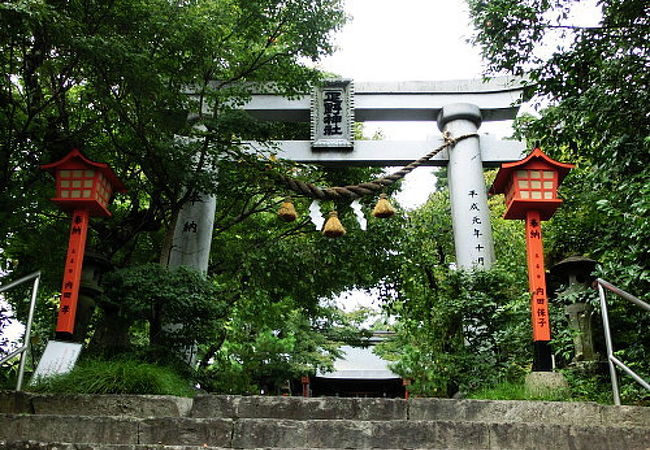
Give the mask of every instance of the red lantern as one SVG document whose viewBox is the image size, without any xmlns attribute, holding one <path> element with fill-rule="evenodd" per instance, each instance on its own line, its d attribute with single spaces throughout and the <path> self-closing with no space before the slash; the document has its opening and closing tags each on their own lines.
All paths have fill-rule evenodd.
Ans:
<svg viewBox="0 0 650 450">
<path fill-rule="evenodd" d="M 112 215 L 107 208 L 113 192 L 124 192 L 126 189 L 107 164 L 94 162 L 88 159 L 77 149 L 73 149 L 70 153 L 60 160 L 54 163 L 42 165 L 41 168 L 49 171 L 55 175 L 56 181 L 56 195 L 52 200 L 64 210 L 85 209 L 89 211 L 91 215 L 108 217 Z"/>
<path fill-rule="evenodd" d="M 64 210 L 72 212 L 72 222 L 64 272 L 59 310 L 56 331 L 59 336 L 64 338 L 73 336 L 83 259 L 90 215 L 107 217 L 111 215 L 108 208 L 112 193 L 126 191 L 124 186 L 107 164 L 94 162 L 88 159 L 77 149 L 74 149 L 60 161 L 40 166 L 56 175 L 56 196 L 51 200 Z"/>
<path fill-rule="evenodd" d="M 511 163 L 505 163 L 501 167 L 490 191 L 493 194 L 505 193 L 507 209 L 504 218 L 509 219 L 525 219 L 527 211 L 534 210 L 539 211 L 541 220 L 548 220 L 563 201 L 557 197 L 557 189 L 563 179 L 574 166 L 573 164 L 561 163 L 552 159 L 542 152 L 540 148 L 535 148 L 529 156 L 522 160 Z"/>
<path fill-rule="evenodd" d="M 536 356 L 533 370 L 551 370 L 551 356 L 548 344 L 551 338 L 545 275 L 541 221 L 549 219 L 563 201 L 557 195 L 558 186 L 574 165 L 555 161 L 542 152 L 540 148 L 535 148 L 529 156 L 522 160 L 503 164 L 498 172 L 490 192 L 492 194 L 504 193 L 506 197 L 506 211 L 503 218 L 510 219 L 521 219 L 526 221 L 526 235 L 529 287 L 531 294 L 531 316 Z"/>
</svg>

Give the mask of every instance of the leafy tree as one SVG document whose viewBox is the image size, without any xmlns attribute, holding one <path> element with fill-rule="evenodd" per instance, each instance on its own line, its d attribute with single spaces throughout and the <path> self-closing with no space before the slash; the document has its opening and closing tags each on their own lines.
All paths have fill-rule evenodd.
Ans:
<svg viewBox="0 0 650 450">
<path fill-rule="evenodd" d="M 64 256 L 64 239 L 53 242 L 52 236 L 66 236 L 67 219 L 49 203 L 53 182 L 37 166 L 59 158 L 78 145 L 90 158 L 111 164 L 130 192 L 115 199 L 112 219 L 91 221 L 90 244 L 111 258 L 118 271 L 106 277 L 106 296 L 98 302 L 101 313 L 95 328 L 94 343 L 107 343 L 106 335 L 125 348 L 137 348 L 156 339 L 160 316 L 175 310 L 174 296 L 189 286 L 169 286 L 180 276 L 146 264 L 157 260 L 180 207 L 199 192 L 218 195 L 219 203 L 208 285 L 189 280 L 204 298 L 218 297 L 216 318 L 236 313 L 256 299 L 262 305 L 289 302 L 282 311 L 303 310 L 308 322 L 317 313 L 319 298 L 331 296 L 353 286 L 370 287 L 389 270 L 387 262 L 397 225 L 376 225 L 374 234 L 359 233 L 350 222 L 347 243 L 327 241 L 303 219 L 289 226 L 276 220 L 275 210 L 286 192 L 261 175 L 275 170 L 292 171 L 296 176 L 329 184 L 365 180 L 377 171 L 355 169 L 327 172 L 241 152 L 237 144 L 243 139 L 266 139 L 305 134 L 306 127 L 257 122 L 238 109 L 261 84 L 289 97 L 306 92 L 322 75 L 302 62 L 331 52 L 330 33 L 342 25 L 344 17 L 340 0 L 196 0 L 179 2 L 164 0 L 134 0 L 71 2 L 24 0 L 0 4 L 0 63 L 6 75 L 0 81 L 0 244 L 3 260 L 15 274 L 39 268 L 44 270 L 43 293 L 49 307 L 38 322 L 51 323 L 60 281 L 60 264 Z M 216 355 L 224 338 L 217 330 L 211 329 L 211 342 L 201 342 L 206 361 Z M 367 254 L 373 255 L 361 271 L 358 262 Z M 189 308 L 208 307 L 203 299 Z M 307 200 L 296 200 L 305 209 Z M 332 205 L 344 211 L 348 205 Z"/>
<path fill-rule="evenodd" d="M 11 322 L 10 310 L 7 303 L 0 305 L 0 348 L 3 352 L 10 349 L 9 340 L 5 333 Z"/>
<path fill-rule="evenodd" d="M 77 145 L 93 159 L 110 163 L 130 190 L 115 206 L 116 214 L 111 221 L 93 221 L 91 237 L 98 248 L 126 263 L 141 246 L 156 247 L 162 236 L 142 234 L 170 226 L 179 207 L 198 192 L 214 192 L 216 180 L 206 168 L 227 157 L 235 160 L 242 131 L 263 137 L 269 127 L 256 126 L 236 109 L 259 83 L 272 82 L 277 91 L 290 96 L 305 91 L 320 75 L 300 62 L 332 52 L 328 34 L 344 22 L 340 1 L 216 0 L 171 1 L 163 0 L 137 0 L 70 2 L 28 0 L 5 2 L 0 5 L 0 42 L 4 77 L 0 81 L 0 134 L 3 150 L 0 157 L 0 241 L 14 270 L 48 266 L 49 261 L 34 251 L 34 233 L 48 235 L 64 229 L 62 216 L 47 200 L 52 181 L 38 169 L 38 164 L 56 160 Z M 62 251 L 59 247 L 50 253 L 58 261 Z"/>
<path fill-rule="evenodd" d="M 108 354 L 147 349 L 161 343 L 160 319 L 183 310 L 191 330 L 196 319 L 208 316 L 199 335 L 183 335 L 198 342 L 203 362 L 222 355 L 224 342 L 234 348 L 270 342 L 269 332 L 283 329 L 273 306 L 294 319 L 286 322 L 302 332 L 301 343 L 316 339 L 313 321 L 331 317 L 321 328 L 331 328 L 337 319 L 320 312 L 319 301 L 349 288 L 374 286 L 389 269 L 388 256 L 399 236 L 397 224 L 371 225 L 375 233 L 362 233 L 344 217 L 349 233 L 346 243 L 327 241 L 304 219 L 288 225 L 278 221 L 275 212 L 286 192 L 263 175 L 277 171 L 291 171 L 298 177 L 327 184 L 364 181 L 378 171 L 363 169 L 325 171 L 242 152 L 237 144 L 242 140 L 301 136 L 308 132 L 306 127 L 257 122 L 238 109 L 261 84 L 289 97 L 304 93 L 322 75 L 301 63 L 330 52 L 329 34 L 344 22 L 340 1 L 204 0 L 185 2 L 123 0 L 114 2 L 5 2 L 0 8 L 2 60 L 7 77 L 2 79 L 3 102 L 0 121 L 6 157 L 2 183 L 1 247 L 14 272 L 44 268 L 44 297 L 49 298 L 47 316 L 38 322 L 52 323 L 65 241 L 52 243 L 51 236 L 66 236 L 67 220 L 47 200 L 53 183 L 35 165 L 55 160 L 77 145 L 91 158 L 110 163 L 130 190 L 115 200 L 112 220 L 92 220 L 91 245 L 110 257 L 117 269 L 105 278 L 106 295 L 101 298 L 91 348 Z M 219 200 L 208 280 L 199 281 L 187 272 L 169 272 L 148 263 L 157 260 L 181 206 L 199 193 L 216 194 Z M 251 319 L 252 336 L 226 334 L 220 320 L 243 318 Z M 271 329 L 254 311 L 253 305 L 268 305 L 268 313 L 276 321 Z M 293 361 L 301 359 L 313 346 L 295 346 Z M 297 199 L 299 206 L 306 209 L 309 200 Z M 348 205 L 330 203 L 344 212 Z"/>
<path fill-rule="evenodd" d="M 276 214 L 281 196 L 277 195 L 259 203 L 257 212 L 242 221 L 235 220 L 247 203 L 231 195 L 232 202 L 217 223 L 233 221 L 231 226 L 216 230 L 209 272 L 215 280 L 230 287 L 231 306 L 227 326 L 223 327 L 220 337 L 202 348 L 200 356 L 208 378 L 202 384 L 231 392 L 254 391 L 263 384 L 277 387 L 280 381 L 330 366 L 336 353 L 336 346 L 353 338 L 351 334 L 344 339 L 333 337 L 331 333 L 354 329 L 359 335 L 358 327 L 350 328 L 335 309 L 321 306 L 323 299 L 332 298 L 351 288 L 368 289 L 382 282 L 397 266 L 398 260 L 394 257 L 401 242 L 404 218 L 399 216 L 388 221 L 369 219 L 368 231 L 361 231 L 351 215 L 342 214 L 341 219 L 348 232 L 344 238 L 333 240 L 324 237 L 310 222 L 305 212 L 311 200 L 294 198 L 300 216 L 296 222 L 288 224 L 279 220 Z M 344 179 L 351 182 L 367 178 L 368 170 L 352 170 L 322 173 L 324 183 Z M 238 373 L 237 377 L 244 385 L 225 385 L 220 381 L 233 379 L 229 374 Z M 366 215 L 370 216 L 371 205 L 368 200 L 362 200 Z M 286 356 L 271 357 L 272 349 L 285 349 L 279 353 Z M 349 206 L 330 203 L 329 207 L 337 207 L 341 213 Z"/>
<path fill-rule="evenodd" d="M 648 292 L 648 258 L 650 251 L 646 237 L 649 231 L 646 216 L 650 199 L 647 182 L 650 142 L 650 127 L 647 120 L 650 78 L 647 73 L 647 59 L 649 52 L 650 23 L 647 2 L 632 0 L 611 2 L 601 0 L 602 20 L 600 26 L 583 28 L 564 23 L 573 1 L 548 2 L 499 0 L 490 2 L 469 1 L 477 31 L 474 41 L 480 45 L 491 73 L 527 74 L 531 80 L 530 93 L 551 98 L 552 102 L 539 119 L 526 118 L 520 121 L 520 133 L 532 140 L 539 140 L 544 150 L 554 157 L 577 163 L 578 167 L 567 179 L 563 191 L 566 204 L 559 212 L 549 232 L 554 260 L 573 252 L 589 253 L 596 256 L 611 279 L 634 292 Z M 559 28 L 571 47 L 558 47 L 549 58 L 535 55 L 545 33 Z"/>
<path fill-rule="evenodd" d="M 217 352 L 208 360 L 201 361 L 202 386 L 209 390 L 226 393 L 259 393 L 262 389 L 265 393 L 278 394 L 286 389 L 289 382 L 306 375 L 314 375 L 317 370 L 325 371 L 332 370 L 334 360 L 341 355 L 339 347 L 346 343 L 360 344 L 361 333 L 359 327 L 365 316 L 361 314 L 346 315 L 337 306 L 324 304 L 311 311 L 307 311 L 288 298 L 275 303 L 257 299 L 237 304 L 226 325 L 223 329 L 223 341 Z"/>
<path fill-rule="evenodd" d="M 640 0 L 598 1 L 602 19 L 597 27 L 575 27 L 569 21 L 571 7 L 578 3 L 573 1 L 499 0 L 494 1 L 468 0 L 476 31 L 474 42 L 479 45 L 488 65 L 488 74 L 505 73 L 528 76 L 530 80 L 529 96 L 536 95 L 550 102 L 539 118 L 524 117 L 518 123 L 519 135 L 540 143 L 544 151 L 556 159 L 578 164 L 561 187 L 565 203 L 547 227 L 548 261 L 553 263 L 571 254 L 584 254 L 600 262 L 599 275 L 631 293 L 644 297 L 650 288 L 650 246 L 648 242 L 650 201 L 648 182 L 650 155 L 650 124 L 647 120 L 650 90 L 647 62 L 650 55 L 650 16 L 647 2 Z M 648 353 L 650 346 L 647 333 L 650 317 L 625 302 L 614 299 L 610 313 L 620 355 L 647 376 L 650 372 Z M 556 48 L 539 51 L 549 32 L 562 39 Z"/>
<path fill-rule="evenodd" d="M 53 182 L 37 165 L 58 159 L 77 145 L 91 158 L 110 163 L 129 188 L 129 194 L 118 197 L 111 221 L 92 221 L 91 243 L 109 256 L 119 266 L 156 260 L 165 231 L 173 227 L 173 217 L 183 203 L 199 192 L 214 192 L 217 180 L 205 168 L 224 158 L 235 159 L 240 136 L 269 138 L 269 127 L 246 118 L 237 108 L 258 84 L 273 81 L 276 90 L 289 96 L 306 90 L 320 75 L 303 64 L 304 59 L 316 59 L 332 50 L 328 36 L 343 23 L 343 10 L 337 0 L 309 1 L 256 1 L 200 0 L 178 2 L 163 0 L 137 0 L 70 2 L 28 0 L 4 2 L 0 6 L 0 61 L 4 75 L 0 80 L 0 243 L 3 265 L 18 273 L 44 268 L 43 287 L 51 292 L 58 289 L 60 263 L 64 253 L 64 240 L 52 242 L 51 236 L 66 234 L 67 220 L 49 201 Z M 248 164 L 258 164 L 255 158 L 247 157 Z M 192 139 L 176 139 L 179 134 Z"/>
<path fill-rule="evenodd" d="M 524 258 L 523 224 L 501 219 L 503 204 L 494 198 L 490 202 L 498 263 L 489 271 L 468 271 L 451 268 L 455 260 L 450 215 L 449 192 L 446 188 L 433 193 L 426 205 L 411 213 L 400 249 L 400 267 L 390 278 L 397 294 L 395 299 L 388 303 L 387 310 L 396 318 L 394 339 L 379 346 L 383 356 L 394 361 L 393 369 L 402 376 L 412 379 L 411 392 L 422 395 L 451 396 L 459 390 L 465 392 L 492 385 L 499 380 L 518 380 L 530 364 L 530 330 Z"/>
<path fill-rule="evenodd" d="M 103 316 L 94 334 L 90 347 L 97 346 L 101 351 L 112 350 L 116 352 L 130 350 L 130 340 L 127 334 L 134 324 L 145 323 L 148 336 L 147 347 L 157 354 L 166 354 L 171 349 L 181 350 L 189 347 L 196 342 L 204 342 L 212 338 L 227 313 L 227 303 L 223 293 L 223 287 L 216 285 L 194 270 L 186 267 L 181 267 L 171 270 L 164 268 L 158 264 L 146 264 L 112 272 L 106 277 L 105 284 L 107 288 L 105 294 L 98 299 Z M 182 328 L 165 329 L 164 324 L 182 324 Z M 123 336 L 116 336 L 121 332 Z"/>
</svg>

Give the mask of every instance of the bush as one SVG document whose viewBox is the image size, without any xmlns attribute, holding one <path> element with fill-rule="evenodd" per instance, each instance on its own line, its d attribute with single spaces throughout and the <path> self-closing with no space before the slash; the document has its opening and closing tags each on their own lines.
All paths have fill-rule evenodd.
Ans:
<svg viewBox="0 0 650 450">
<path fill-rule="evenodd" d="M 117 270 L 107 274 L 103 282 L 106 293 L 96 301 L 101 312 L 90 346 L 91 352 L 105 359 L 113 359 L 114 355 L 129 354 L 139 350 L 149 362 L 167 365 L 175 359 L 180 362 L 189 348 L 209 342 L 222 326 L 222 322 L 228 311 L 221 287 L 197 271 L 188 267 L 169 269 L 156 264 L 146 264 Z"/>
<path fill-rule="evenodd" d="M 37 392 L 77 394 L 150 394 L 159 395 L 192 396 L 194 391 L 190 386 L 190 382 L 180 376 L 173 370 L 167 367 L 154 365 L 132 360 L 105 361 L 93 360 L 80 363 L 70 373 L 39 380 L 27 389 Z"/>
<path fill-rule="evenodd" d="M 531 355 L 528 295 L 517 276 L 509 268 L 497 264 L 489 271 L 469 271 L 438 268 L 435 273 L 436 289 L 407 292 L 411 297 L 399 305 L 400 320 L 395 326 L 395 336 L 391 341 L 380 344 L 377 349 L 387 359 L 396 361 L 390 368 L 400 375 L 413 380 L 409 390 L 413 395 L 438 396 L 453 396 L 457 391 L 470 392 L 494 385 L 500 381 L 518 382 L 523 379 L 528 368 Z"/>
<path fill-rule="evenodd" d="M 491 388 L 487 388 L 479 390 L 469 395 L 468 398 L 475 399 L 500 400 L 519 400 L 552 401 L 561 401 L 576 400 L 571 397 L 569 392 L 565 390 L 541 395 L 535 395 L 527 393 L 523 384 L 519 383 L 505 382 L 498 384 Z"/>
</svg>

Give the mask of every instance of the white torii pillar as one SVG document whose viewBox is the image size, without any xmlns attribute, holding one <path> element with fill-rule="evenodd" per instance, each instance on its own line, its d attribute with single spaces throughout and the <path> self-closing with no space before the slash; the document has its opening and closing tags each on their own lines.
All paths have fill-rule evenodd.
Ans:
<svg viewBox="0 0 650 450">
<path fill-rule="evenodd" d="M 489 269 L 494 261 L 494 252 L 487 197 L 487 191 L 483 174 L 483 167 L 479 137 L 462 140 L 449 150 L 448 169 L 448 177 L 456 258 L 458 267 L 468 269 Z M 438 126 L 441 131 L 447 131 L 456 136 L 477 132 L 482 120 L 480 109 L 475 105 L 467 103 L 457 103 L 444 106 L 438 116 Z"/>
<path fill-rule="evenodd" d="M 207 275 L 216 206 L 216 197 L 212 195 L 201 195 L 199 198 L 185 203 L 179 213 L 176 222 L 169 255 L 166 267 L 173 268 L 181 266 L 190 267 Z M 194 344 L 184 347 L 181 354 L 185 361 L 191 366 L 195 366 L 198 347 Z M 177 332 L 182 331 L 183 325 L 176 323 L 165 323 L 162 328 L 168 332 Z"/>
<path fill-rule="evenodd" d="M 208 271 L 209 260 L 216 207 L 216 196 L 207 194 L 198 194 L 182 206 L 177 217 L 167 262 L 169 268 L 184 266 L 190 267 L 205 275 Z M 207 130 L 204 126 L 194 127 L 202 132 Z M 215 168 L 208 168 L 212 172 L 216 176 Z M 187 139 L 181 137 L 178 139 Z"/>
<path fill-rule="evenodd" d="M 168 263 L 168 267 L 173 268 L 181 265 L 191 267 L 207 275 L 216 206 L 216 197 L 212 195 L 201 195 L 199 199 L 185 203 L 178 215 L 172 240 Z"/>
</svg>

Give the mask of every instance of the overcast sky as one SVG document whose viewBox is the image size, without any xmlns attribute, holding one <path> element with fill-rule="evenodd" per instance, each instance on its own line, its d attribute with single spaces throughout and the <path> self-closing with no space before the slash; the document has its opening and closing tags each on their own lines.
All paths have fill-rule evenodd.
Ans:
<svg viewBox="0 0 650 450">
<path fill-rule="evenodd" d="M 318 66 L 324 70 L 358 81 L 396 81 L 474 79 L 482 77 L 484 68 L 479 50 L 467 42 L 473 33 L 466 0 L 346 0 L 346 10 L 350 18 L 343 30 L 336 35 L 337 52 L 323 60 Z M 367 134 L 371 135 L 375 128 L 381 128 L 387 140 L 421 140 L 440 133 L 434 122 L 422 123 L 404 122 L 384 123 L 366 123 Z M 434 185 L 431 168 L 419 168 L 405 179 L 403 191 L 397 198 L 406 208 L 415 208 L 425 202 Z M 566 24 L 586 26 L 595 25 L 599 18 L 594 0 L 583 0 L 576 5 Z M 511 124 L 490 122 L 482 125 L 479 132 L 505 137 L 511 135 Z M 544 51 L 552 51 L 559 36 L 548 34 L 549 44 Z"/>
<path fill-rule="evenodd" d="M 358 81 L 395 81 L 473 79 L 482 77 L 484 68 L 479 50 L 467 42 L 473 33 L 466 0 L 346 0 L 346 9 L 350 17 L 349 22 L 336 37 L 337 51 L 333 56 L 324 59 L 319 67 L 327 71 Z M 403 185 L 403 191 L 396 197 L 402 205 L 410 209 L 423 205 L 432 191 L 435 181 L 431 168 L 422 167 L 407 176 Z M 439 133 L 435 122 L 423 123 L 366 123 L 370 135 L 376 127 L 382 128 L 387 140 L 420 140 Z M 600 20 L 594 0 L 583 0 L 576 5 L 566 25 L 593 26 Z M 337 303 L 347 311 L 360 305 L 377 306 L 376 299 L 360 292 L 352 291 L 338 299 Z M 491 122 L 482 124 L 479 132 L 495 134 L 500 137 L 510 136 L 512 123 L 499 123 Z M 542 52 L 550 52 L 555 48 L 559 35 L 549 34 L 548 45 Z"/>
<path fill-rule="evenodd" d="M 324 60 L 322 67 L 343 76 L 365 81 L 439 80 L 477 77 L 481 71 L 481 62 L 478 52 L 464 42 L 470 35 L 469 18 L 465 0 L 433 1 L 429 0 L 347 0 L 345 6 L 351 19 L 336 39 L 338 47 L 336 54 Z"/>
<path fill-rule="evenodd" d="M 325 58 L 319 66 L 324 70 L 358 81 L 387 81 L 442 80 L 481 78 L 482 74 L 482 65 L 479 51 L 467 43 L 472 30 L 465 0 L 432 1 L 426 0 L 346 0 L 346 9 L 350 17 L 348 23 L 336 37 L 337 52 L 332 56 Z M 440 134 L 434 121 L 424 122 L 366 123 L 367 134 L 371 134 L 376 127 L 382 129 L 387 140 L 423 140 L 428 136 Z M 424 204 L 435 183 L 431 168 L 419 168 L 405 179 L 403 192 L 396 197 L 408 209 Z M 509 124 L 501 125 L 484 124 L 480 131 L 489 131 L 502 136 L 509 134 Z"/>
</svg>

